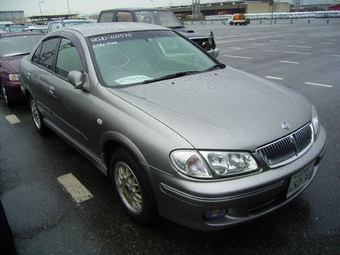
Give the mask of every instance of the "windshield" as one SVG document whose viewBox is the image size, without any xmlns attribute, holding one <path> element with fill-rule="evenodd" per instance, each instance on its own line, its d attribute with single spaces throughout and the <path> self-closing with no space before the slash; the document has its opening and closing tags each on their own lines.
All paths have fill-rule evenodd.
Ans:
<svg viewBox="0 0 340 255">
<path fill-rule="evenodd" d="M 118 86 L 149 82 L 176 77 L 194 73 L 207 71 L 219 63 L 205 54 L 203 50 L 194 46 L 187 40 L 179 36 L 174 31 L 143 31 L 139 32 L 133 32 L 103 35 L 89 38 L 94 54 L 94 60 L 99 72 L 99 76 L 103 85 L 110 86 Z"/>
<path fill-rule="evenodd" d="M 138 20 L 138 22 L 150 23 L 160 25 L 171 28 L 182 27 L 183 27 L 183 25 L 180 21 L 172 12 L 166 11 L 161 11 L 157 10 L 157 11 L 152 10 L 150 10 L 145 11 L 136 11 L 135 13 Z"/>
<path fill-rule="evenodd" d="M 17 55 L 26 54 L 30 53 L 39 40 L 45 35 L 43 34 L 40 35 L 38 34 L 34 35 L 26 35 L 22 36 L 6 37 L 0 39 L 0 56 L 4 57 Z"/>
</svg>

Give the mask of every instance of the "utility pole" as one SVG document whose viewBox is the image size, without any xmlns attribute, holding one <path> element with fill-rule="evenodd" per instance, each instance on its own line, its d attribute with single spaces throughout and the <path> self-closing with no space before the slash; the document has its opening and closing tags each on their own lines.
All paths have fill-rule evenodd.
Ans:
<svg viewBox="0 0 340 255">
<path fill-rule="evenodd" d="M 200 9 L 200 0 L 192 0 L 192 14 L 196 19 L 197 17 L 200 13 L 201 12 Z"/>
</svg>

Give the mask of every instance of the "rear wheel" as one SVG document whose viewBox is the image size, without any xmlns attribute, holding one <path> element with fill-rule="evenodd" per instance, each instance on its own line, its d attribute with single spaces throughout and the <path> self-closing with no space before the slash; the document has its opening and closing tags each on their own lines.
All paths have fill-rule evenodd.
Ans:
<svg viewBox="0 0 340 255">
<path fill-rule="evenodd" d="M 114 185 L 125 210 L 129 217 L 138 223 L 146 225 L 153 223 L 158 217 L 157 205 L 150 186 L 144 173 L 137 160 L 124 148 L 120 148 L 112 153 L 110 168 L 110 174 L 111 180 Z"/>
<path fill-rule="evenodd" d="M 39 110 L 36 102 L 32 96 L 30 96 L 29 101 L 31 112 L 32 119 L 35 126 L 38 132 L 43 135 L 47 134 L 48 129 L 44 123 L 43 120 L 42 116 Z"/>
</svg>

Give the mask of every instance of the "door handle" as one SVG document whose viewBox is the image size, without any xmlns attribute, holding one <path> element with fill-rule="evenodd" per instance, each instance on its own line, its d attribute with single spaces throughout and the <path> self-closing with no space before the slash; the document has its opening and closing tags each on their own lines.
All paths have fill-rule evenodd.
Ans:
<svg viewBox="0 0 340 255">
<path fill-rule="evenodd" d="M 31 79 L 31 75 L 29 71 L 28 73 L 27 71 L 26 76 L 28 79 Z"/>
<path fill-rule="evenodd" d="M 55 88 L 54 87 L 50 85 L 49 88 L 49 90 L 48 90 L 50 94 L 54 95 L 55 91 Z"/>
</svg>

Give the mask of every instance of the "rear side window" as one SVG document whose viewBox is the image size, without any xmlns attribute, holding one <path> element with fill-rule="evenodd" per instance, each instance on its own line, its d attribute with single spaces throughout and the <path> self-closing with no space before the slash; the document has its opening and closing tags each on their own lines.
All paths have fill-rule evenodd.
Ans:
<svg viewBox="0 0 340 255">
<path fill-rule="evenodd" d="M 37 49 L 34 54 L 32 60 L 32 62 L 44 67 L 50 70 L 52 70 L 53 60 L 59 39 L 57 38 L 53 38 L 42 42 Z"/>
<path fill-rule="evenodd" d="M 120 22 L 133 22 L 133 20 L 132 13 L 130 12 L 118 12 L 117 15 L 117 21 Z"/>
<path fill-rule="evenodd" d="M 101 14 L 99 18 L 99 21 L 97 22 L 112 22 L 114 19 L 114 12 L 105 12 L 101 13 Z"/>
<path fill-rule="evenodd" d="M 83 72 L 83 67 L 78 53 L 76 48 L 72 42 L 70 40 L 63 38 L 60 45 L 58 50 L 58 54 L 56 64 L 56 74 L 58 74 L 65 78 L 67 78 L 69 72 L 74 70 Z"/>
</svg>

